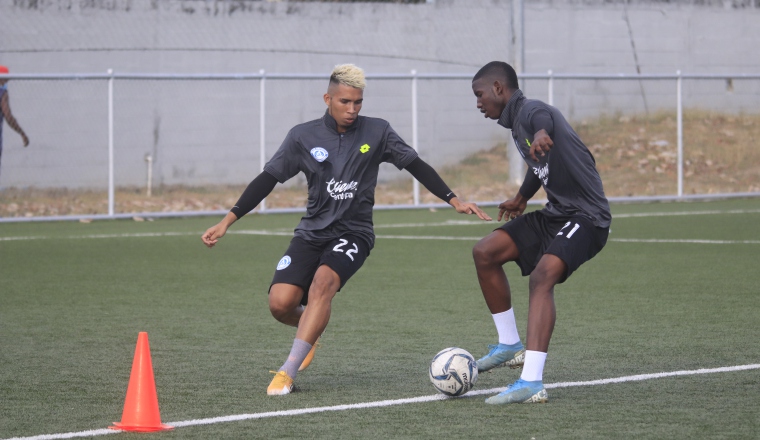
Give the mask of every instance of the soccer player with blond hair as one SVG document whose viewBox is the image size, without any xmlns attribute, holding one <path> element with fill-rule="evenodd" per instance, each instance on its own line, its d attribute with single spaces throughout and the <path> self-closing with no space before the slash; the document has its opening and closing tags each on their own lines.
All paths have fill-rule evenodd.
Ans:
<svg viewBox="0 0 760 440">
<path fill-rule="evenodd" d="M 258 176 L 247 187 L 236 204 L 221 222 L 207 230 L 201 237 L 206 246 L 213 247 L 235 221 L 255 208 L 273 189 L 278 182 L 283 183 L 301 172 L 305 174 L 308 184 L 307 211 L 296 228 L 289 246 L 278 263 L 269 290 L 269 307 L 274 319 L 297 328 L 289 356 L 277 371 L 267 390 L 267 395 L 286 395 L 292 391 L 297 373 L 311 364 L 318 339 L 326 328 L 331 314 L 331 303 L 336 294 L 364 263 L 374 245 L 375 238 L 372 218 L 375 192 L 380 164 L 386 162 L 408 171 L 432 193 L 449 204 L 459 213 L 473 214 L 484 220 L 492 220 L 473 203 L 461 202 L 432 167 L 422 160 L 414 149 L 405 143 L 384 119 L 359 116 L 363 101 L 365 79 L 363 71 L 353 64 L 337 65 L 330 76 L 327 91 L 323 97 L 327 110 L 321 118 L 298 125 L 291 129 L 280 147 Z"/>
</svg>

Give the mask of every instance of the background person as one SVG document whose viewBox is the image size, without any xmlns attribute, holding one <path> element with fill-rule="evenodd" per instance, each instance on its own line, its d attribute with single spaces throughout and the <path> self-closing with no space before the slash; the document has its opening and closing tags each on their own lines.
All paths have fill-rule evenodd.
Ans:
<svg viewBox="0 0 760 440">
<path fill-rule="evenodd" d="M 11 128 L 21 135 L 24 147 L 29 146 L 29 139 L 24 131 L 18 123 L 11 111 L 9 93 L 7 89 L 8 78 L 0 77 L 0 164 L 2 159 L 3 141 L 2 136 L 3 120 L 5 120 Z M 5 66 L 0 65 L 0 74 L 9 74 L 9 69 Z"/>
</svg>

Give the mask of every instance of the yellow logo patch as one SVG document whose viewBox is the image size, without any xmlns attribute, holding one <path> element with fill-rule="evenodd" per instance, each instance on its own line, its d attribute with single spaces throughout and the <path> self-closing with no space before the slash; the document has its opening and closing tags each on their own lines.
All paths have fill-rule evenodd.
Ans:
<svg viewBox="0 0 760 440">
<path fill-rule="evenodd" d="M 367 144 L 365 144 L 360 147 L 361 154 L 362 153 L 366 153 L 370 150 L 370 146 Z"/>
</svg>

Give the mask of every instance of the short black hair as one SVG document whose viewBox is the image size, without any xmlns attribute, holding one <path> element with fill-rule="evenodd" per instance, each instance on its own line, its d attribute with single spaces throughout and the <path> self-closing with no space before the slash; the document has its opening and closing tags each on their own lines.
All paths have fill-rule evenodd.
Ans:
<svg viewBox="0 0 760 440">
<path fill-rule="evenodd" d="M 473 82 L 484 77 L 493 77 L 499 80 L 504 81 L 509 89 L 514 90 L 519 89 L 517 74 L 513 68 L 507 63 L 499 61 L 493 61 L 488 63 L 477 72 L 473 78 Z"/>
</svg>

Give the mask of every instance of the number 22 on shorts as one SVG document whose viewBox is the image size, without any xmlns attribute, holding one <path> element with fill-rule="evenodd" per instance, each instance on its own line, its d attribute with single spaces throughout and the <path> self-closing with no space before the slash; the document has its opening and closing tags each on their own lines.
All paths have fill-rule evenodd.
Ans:
<svg viewBox="0 0 760 440">
<path fill-rule="evenodd" d="M 349 249 L 345 251 L 346 256 L 350 258 L 353 262 L 355 258 L 351 255 L 357 253 L 359 249 L 356 243 L 350 243 L 353 245 L 353 249 Z M 340 238 L 340 243 L 336 245 L 333 249 L 334 250 L 332 251 L 344 253 L 343 246 L 344 246 L 348 244 L 348 240 Z"/>
</svg>

